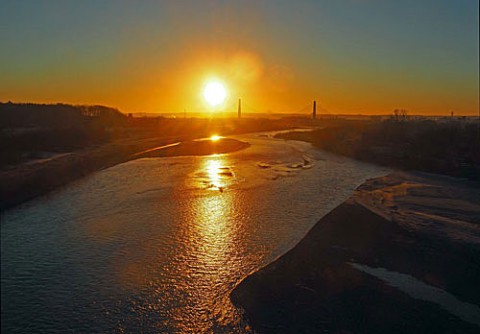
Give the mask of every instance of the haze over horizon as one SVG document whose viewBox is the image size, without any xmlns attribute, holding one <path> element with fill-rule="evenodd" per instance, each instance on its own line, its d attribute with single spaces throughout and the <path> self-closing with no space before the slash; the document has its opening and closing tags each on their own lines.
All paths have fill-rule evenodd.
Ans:
<svg viewBox="0 0 480 334">
<path fill-rule="evenodd" d="M 229 90 L 225 106 L 231 106 L 240 96 L 259 112 L 296 112 L 315 99 L 331 113 L 357 114 L 386 114 L 397 108 L 406 108 L 411 114 L 446 115 L 453 111 L 458 115 L 477 115 L 479 107 L 479 4 L 477 0 L 401 1 L 383 0 L 313 1 L 148 1 L 7 1 L 0 2 L 0 101 L 87 104 L 102 104 L 116 107 L 125 112 L 200 112 L 212 110 L 202 98 L 202 87 L 212 78 L 222 81 Z"/>
</svg>

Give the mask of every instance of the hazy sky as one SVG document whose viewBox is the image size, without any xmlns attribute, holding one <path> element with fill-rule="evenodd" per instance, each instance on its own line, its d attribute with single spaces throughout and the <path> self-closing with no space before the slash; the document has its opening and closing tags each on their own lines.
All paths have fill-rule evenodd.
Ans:
<svg viewBox="0 0 480 334">
<path fill-rule="evenodd" d="M 321 106 L 333 113 L 389 113 L 395 108 L 407 108 L 411 114 L 446 114 L 453 110 L 459 114 L 476 114 L 479 107 L 479 0 L 408 0 L 224 1 L 174 0 L 170 1 L 96 0 L 0 0 L 0 101 L 64 102 L 78 104 L 103 104 L 117 107 L 126 112 L 144 111 L 155 112 L 203 111 L 207 108 L 201 96 L 202 87 L 209 78 L 219 78 L 229 87 L 228 107 L 240 96 L 248 106 L 259 111 L 296 112 L 316 98 Z"/>
</svg>

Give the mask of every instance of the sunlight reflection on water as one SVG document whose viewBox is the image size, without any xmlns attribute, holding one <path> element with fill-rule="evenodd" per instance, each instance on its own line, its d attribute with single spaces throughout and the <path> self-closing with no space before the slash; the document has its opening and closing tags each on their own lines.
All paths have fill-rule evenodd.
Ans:
<svg viewBox="0 0 480 334">
<path fill-rule="evenodd" d="M 232 169 L 229 165 L 229 161 L 227 155 L 220 155 L 216 154 L 210 156 L 204 160 L 199 169 L 195 172 L 192 186 L 202 188 L 223 192 L 227 187 L 235 182 L 235 175 Z"/>
<path fill-rule="evenodd" d="M 229 286 L 224 283 L 232 279 L 238 265 L 235 255 L 236 242 L 233 237 L 238 226 L 230 216 L 232 209 L 232 193 L 218 193 L 207 196 L 200 196 L 190 203 L 188 209 L 194 211 L 195 213 L 190 225 L 186 226 L 186 232 L 188 260 L 185 262 L 184 273 L 191 278 L 186 289 L 190 290 L 195 287 L 195 301 L 186 312 L 182 312 L 178 315 L 185 320 L 185 316 L 189 317 L 189 325 L 184 328 L 186 332 L 194 328 L 206 328 L 213 329 L 228 326 L 226 319 L 240 318 L 240 314 L 231 304 L 228 298 Z"/>
<path fill-rule="evenodd" d="M 231 154 L 200 157 L 155 158 L 132 161 L 102 171 L 51 194 L 5 213 L 1 228 L 2 262 L 2 331 L 11 332 L 147 332 L 248 333 L 241 311 L 230 303 L 229 294 L 236 284 L 253 271 L 265 265 L 295 245 L 317 220 L 342 201 L 366 178 L 383 174 L 386 170 L 314 150 L 307 143 L 287 142 L 256 135 L 238 137 L 253 144 L 250 148 Z"/>
</svg>

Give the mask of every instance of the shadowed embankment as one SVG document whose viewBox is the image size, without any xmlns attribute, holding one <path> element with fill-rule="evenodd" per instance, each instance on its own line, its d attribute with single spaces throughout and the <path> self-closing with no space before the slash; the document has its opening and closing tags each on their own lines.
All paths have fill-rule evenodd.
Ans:
<svg viewBox="0 0 480 334">
<path fill-rule="evenodd" d="M 248 277 L 235 288 L 231 296 L 233 302 L 244 308 L 253 328 L 260 333 L 477 333 L 480 328 L 480 292 L 478 285 L 480 276 L 480 194 L 462 181 L 425 174 L 396 173 L 386 177 L 370 180 L 360 187 L 352 197 L 321 219 L 297 246 L 271 264 Z M 399 282 L 388 282 L 371 273 L 381 272 L 399 277 Z M 405 290 L 397 288 L 397 284 L 410 286 Z"/>
</svg>

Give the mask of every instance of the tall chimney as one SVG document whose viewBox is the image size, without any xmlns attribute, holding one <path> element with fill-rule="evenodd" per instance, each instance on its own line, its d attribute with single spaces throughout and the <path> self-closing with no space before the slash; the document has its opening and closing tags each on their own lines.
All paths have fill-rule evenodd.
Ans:
<svg viewBox="0 0 480 334">
<path fill-rule="evenodd" d="M 313 109 L 312 118 L 315 119 L 316 119 L 316 100 L 314 100 L 313 103 Z"/>
<path fill-rule="evenodd" d="M 241 100 L 239 97 L 238 102 L 238 119 L 242 118 L 241 117 Z"/>
</svg>

